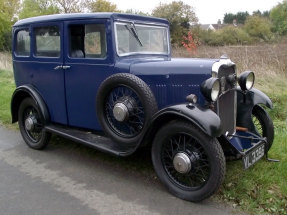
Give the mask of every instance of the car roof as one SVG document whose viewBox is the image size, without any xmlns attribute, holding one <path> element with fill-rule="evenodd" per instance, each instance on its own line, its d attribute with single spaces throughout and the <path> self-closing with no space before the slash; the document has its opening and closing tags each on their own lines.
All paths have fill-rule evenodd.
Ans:
<svg viewBox="0 0 287 215">
<path fill-rule="evenodd" d="M 37 23 L 49 22 L 58 21 L 77 20 L 82 19 L 111 19 L 116 20 L 120 19 L 127 20 L 135 20 L 145 22 L 149 22 L 154 23 L 152 22 L 160 23 L 166 25 L 170 24 L 166 21 L 168 20 L 159 18 L 144 16 L 131 14 L 111 13 L 103 12 L 99 12 L 101 13 L 80 13 L 62 14 L 58 14 L 41 16 L 28 18 L 20 20 L 14 24 L 14 27 L 19 26 L 32 24 Z"/>
</svg>

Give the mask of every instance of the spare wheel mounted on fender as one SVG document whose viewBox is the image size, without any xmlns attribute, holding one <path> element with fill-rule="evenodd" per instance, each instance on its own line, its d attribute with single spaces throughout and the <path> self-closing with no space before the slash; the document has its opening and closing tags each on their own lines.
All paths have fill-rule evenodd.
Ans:
<svg viewBox="0 0 287 215">
<path fill-rule="evenodd" d="M 119 73 L 109 77 L 103 81 L 99 88 L 96 99 L 96 110 L 98 119 L 105 133 L 118 143 L 127 144 L 133 144 L 138 142 L 142 138 L 145 129 L 153 115 L 155 114 L 158 109 L 154 95 L 148 85 L 142 80 L 134 75 L 127 73 Z"/>
</svg>

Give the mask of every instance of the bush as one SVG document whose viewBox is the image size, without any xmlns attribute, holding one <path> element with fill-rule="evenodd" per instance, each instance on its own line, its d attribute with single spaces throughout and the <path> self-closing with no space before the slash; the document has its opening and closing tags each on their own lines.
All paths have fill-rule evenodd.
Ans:
<svg viewBox="0 0 287 215">
<path fill-rule="evenodd" d="M 245 44 L 249 44 L 253 42 L 252 38 L 242 29 L 232 26 L 228 26 L 216 31 L 214 31 L 208 30 L 208 31 L 200 29 L 199 27 L 196 27 L 192 29 L 192 33 L 197 37 L 200 42 L 200 44 L 214 46 L 232 45 L 236 45 L 241 44 L 239 45 Z"/>
<path fill-rule="evenodd" d="M 271 31 L 271 22 L 267 18 L 256 16 L 251 16 L 247 18 L 247 19 L 244 26 L 244 30 L 252 37 L 253 37 L 258 40 L 268 41 L 272 40 L 273 36 L 272 32 Z"/>
<path fill-rule="evenodd" d="M 252 39 L 243 29 L 232 26 L 228 26 L 216 32 L 222 37 L 222 38 L 224 42 L 224 45 L 232 45 L 241 44 L 239 45 L 246 44 L 250 44 L 252 41 Z"/>
<path fill-rule="evenodd" d="M 280 35 L 286 35 L 287 33 L 287 1 L 285 0 L 281 3 L 280 3 L 275 7 L 271 10 L 270 16 L 273 24 L 273 28 L 274 32 L 278 33 Z"/>
</svg>

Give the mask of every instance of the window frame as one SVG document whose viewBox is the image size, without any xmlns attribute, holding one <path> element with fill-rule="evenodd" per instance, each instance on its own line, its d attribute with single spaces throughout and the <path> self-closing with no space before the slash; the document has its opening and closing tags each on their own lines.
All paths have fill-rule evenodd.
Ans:
<svg viewBox="0 0 287 215">
<path fill-rule="evenodd" d="M 76 25 L 97 24 L 102 24 L 105 26 L 106 44 L 106 56 L 103 58 L 76 58 L 70 57 L 70 53 L 69 55 L 70 50 L 69 46 L 70 42 L 70 38 L 67 35 L 67 38 L 64 42 L 64 62 L 67 64 L 76 64 L 97 65 L 109 65 L 114 63 L 113 41 L 112 37 L 111 20 L 109 19 L 104 18 L 98 19 L 100 18 L 96 18 L 92 19 L 80 19 L 70 20 L 64 21 L 64 29 L 65 35 L 69 34 L 69 26 L 72 25 Z"/>
<path fill-rule="evenodd" d="M 57 62 L 62 61 L 63 57 L 63 36 L 64 38 L 63 31 L 63 23 L 61 22 L 47 22 L 43 23 L 39 23 L 33 24 L 31 26 L 32 47 L 32 57 L 40 61 L 49 62 Z M 36 38 L 35 29 L 41 27 L 48 27 L 50 26 L 56 26 L 59 28 L 60 36 L 60 54 L 58 57 L 40 56 L 36 55 L 37 50 L 35 49 L 37 48 L 36 43 Z"/>
<path fill-rule="evenodd" d="M 115 20 L 115 22 L 113 24 L 114 32 L 114 41 L 116 53 L 118 57 L 122 57 L 136 55 L 144 55 L 169 56 L 170 54 L 170 39 L 169 28 L 167 25 L 156 23 L 152 23 L 136 22 L 132 22 L 137 26 L 151 26 L 155 28 L 159 28 L 166 29 L 167 45 L 167 51 L 166 53 L 162 52 L 132 52 L 120 54 L 118 48 L 117 28 L 117 25 L 123 25 L 131 23 L 131 21 L 121 20 Z"/>
<path fill-rule="evenodd" d="M 106 26 L 104 22 L 91 22 L 85 21 L 87 22 L 77 23 L 70 23 L 68 24 L 66 29 L 67 29 L 68 44 L 67 51 L 68 58 L 73 59 L 85 59 L 92 60 L 103 59 L 103 60 L 107 58 L 108 51 L 107 38 Z M 72 57 L 71 54 L 72 53 L 71 46 L 70 47 L 71 42 L 70 27 L 74 25 L 74 26 L 79 25 L 85 26 L 88 25 L 102 25 L 104 30 L 105 39 L 105 43 L 103 48 L 105 53 L 106 54 L 102 57 L 86 57 L 86 52 L 84 53 L 84 57 Z M 86 51 L 85 48 L 85 37 L 83 37 L 83 43 L 84 51 Z M 99 35 L 102 36 L 102 34 Z M 101 44 L 102 46 L 102 41 Z"/>
<path fill-rule="evenodd" d="M 33 40 L 32 42 L 31 30 L 30 26 L 22 26 L 19 28 L 15 29 L 14 34 L 13 32 L 14 37 L 13 42 L 13 53 L 16 58 L 30 58 L 32 54 L 32 44 Z M 23 30 L 28 30 L 30 39 L 30 46 L 29 55 L 18 55 L 17 52 L 17 48 L 18 44 L 17 41 L 17 37 L 19 32 Z"/>
</svg>

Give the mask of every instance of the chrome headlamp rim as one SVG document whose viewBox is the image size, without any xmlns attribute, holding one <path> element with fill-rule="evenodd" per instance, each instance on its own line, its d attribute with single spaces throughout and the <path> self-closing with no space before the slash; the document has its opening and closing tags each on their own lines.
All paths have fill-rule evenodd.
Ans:
<svg viewBox="0 0 287 215">
<path fill-rule="evenodd" d="M 213 84 L 211 92 L 211 98 L 213 102 L 214 100 L 214 102 L 218 99 L 220 92 L 221 85 L 219 79 L 216 79 L 216 80 Z"/>
<path fill-rule="evenodd" d="M 255 76 L 253 72 L 251 71 L 246 71 L 242 73 L 241 73 L 238 79 L 238 83 L 241 89 L 241 90 L 245 91 L 247 90 L 251 90 L 254 85 L 255 80 Z"/>
<path fill-rule="evenodd" d="M 202 83 L 200 88 L 201 92 L 209 102 L 213 102 L 217 101 L 218 98 L 220 94 L 220 91 L 221 87 L 220 80 L 217 78 L 212 77 L 206 80 Z"/>
</svg>

